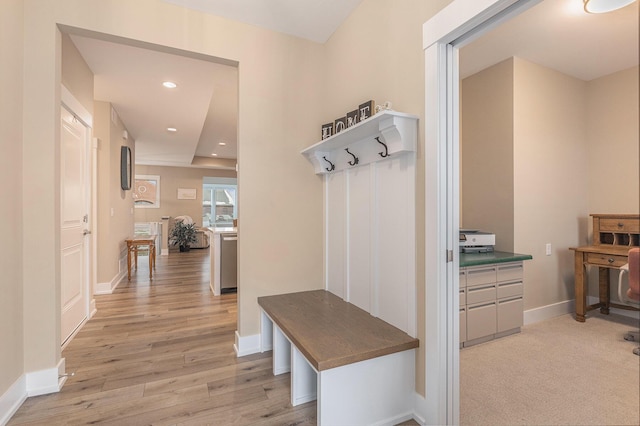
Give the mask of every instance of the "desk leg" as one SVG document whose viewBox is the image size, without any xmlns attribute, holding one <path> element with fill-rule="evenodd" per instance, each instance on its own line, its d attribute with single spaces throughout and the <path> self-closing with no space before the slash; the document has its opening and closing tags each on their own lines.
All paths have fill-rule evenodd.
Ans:
<svg viewBox="0 0 640 426">
<path fill-rule="evenodd" d="M 149 260 L 149 276 L 150 280 L 152 279 L 153 261 L 153 255 L 152 253 L 153 249 L 151 245 L 149 247 L 149 254 L 148 252 Z"/>
<path fill-rule="evenodd" d="M 586 293 L 587 283 L 584 262 L 582 253 L 576 251 L 574 258 L 575 282 L 575 299 L 576 321 L 581 322 L 585 322 L 586 306 Z"/>
<path fill-rule="evenodd" d="M 128 275 L 128 279 L 130 282 L 131 278 L 131 250 L 132 250 L 131 246 L 128 245 L 127 250 L 127 257 Z"/>
<path fill-rule="evenodd" d="M 601 313 L 607 315 L 609 314 L 610 299 L 610 287 L 609 272 L 608 268 L 599 267 L 599 301 L 601 305 L 600 310 Z"/>
</svg>

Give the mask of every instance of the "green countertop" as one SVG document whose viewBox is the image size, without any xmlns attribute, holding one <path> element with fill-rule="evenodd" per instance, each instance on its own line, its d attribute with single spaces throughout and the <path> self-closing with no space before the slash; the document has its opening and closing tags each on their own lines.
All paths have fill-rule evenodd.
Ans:
<svg viewBox="0 0 640 426">
<path fill-rule="evenodd" d="M 503 263 L 528 260 L 532 259 L 531 255 L 497 251 L 487 253 L 460 253 L 460 259 L 459 266 L 462 267 L 474 266 L 499 263 Z"/>
</svg>

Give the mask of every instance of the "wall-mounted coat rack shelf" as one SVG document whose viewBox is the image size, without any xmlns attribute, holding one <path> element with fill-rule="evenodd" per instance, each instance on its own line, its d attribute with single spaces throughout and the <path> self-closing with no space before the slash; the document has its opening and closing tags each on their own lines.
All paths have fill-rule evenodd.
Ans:
<svg viewBox="0 0 640 426">
<path fill-rule="evenodd" d="M 392 158 L 396 154 L 403 152 L 415 152 L 417 144 L 418 117 L 414 115 L 392 111 L 383 111 L 345 130 L 304 149 L 301 153 L 313 164 L 316 174 L 325 174 Z"/>
</svg>

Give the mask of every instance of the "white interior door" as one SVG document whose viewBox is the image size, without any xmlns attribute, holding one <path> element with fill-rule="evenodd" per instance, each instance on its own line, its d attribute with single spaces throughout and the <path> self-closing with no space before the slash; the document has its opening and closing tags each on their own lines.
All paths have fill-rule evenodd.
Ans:
<svg viewBox="0 0 640 426">
<path fill-rule="evenodd" d="M 86 319 L 88 314 L 88 282 L 89 278 L 88 269 L 88 251 L 89 243 L 88 239 L 89 203 L 89 188 L 87 152 L 88 128 L 67 109 L 62 106 L 61 113 L 61 231 L 61 339 L 63 345 L 74 332 Z"/>
</svg>

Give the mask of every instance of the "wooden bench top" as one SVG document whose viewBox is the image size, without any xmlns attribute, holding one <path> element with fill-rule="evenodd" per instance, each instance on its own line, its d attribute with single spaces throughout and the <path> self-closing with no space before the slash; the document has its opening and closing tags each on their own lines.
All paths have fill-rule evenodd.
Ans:
<svg viewBox="0 0 640 426">
<path fill-rule="evenodd" d="M 350 303 L 325 290 L 313 290 L 258 298 L 258 303 L 264 311 L 307 359 L 317 371 L 325 370 L 418 347 L 419 341 L 393 326 Z"/>
</svg>

